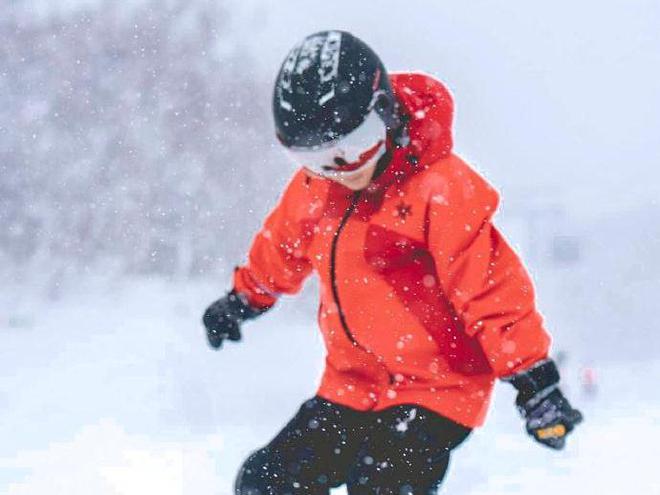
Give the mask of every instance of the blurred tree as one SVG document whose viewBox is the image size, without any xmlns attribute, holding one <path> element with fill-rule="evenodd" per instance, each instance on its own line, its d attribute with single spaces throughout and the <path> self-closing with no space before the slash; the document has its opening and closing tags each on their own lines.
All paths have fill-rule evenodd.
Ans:
<svg viewBox="0 0 660 495">
<path fill-rule="evenodd" d="M 55 274 L 113 268 L 122 272 L 196 275 L 237 262 L 270 200 L 276 193 L 263 166 L 272 157 L 268 78 L 254 72 L 257 66 L 232 34 L 229 13 L 222 1 L 150 0 L 131 8 L 110 0 L 92 9 L 38 19 L 16 9 L 0 17 L 0 231 L 0 262 L 18 274 L 43 270 Z M 246 204 L 246 191 L 270 197 L 256 205 Z M 247 218 L 241 212 L 254 206 L 258 210 Z"/>
</svg>

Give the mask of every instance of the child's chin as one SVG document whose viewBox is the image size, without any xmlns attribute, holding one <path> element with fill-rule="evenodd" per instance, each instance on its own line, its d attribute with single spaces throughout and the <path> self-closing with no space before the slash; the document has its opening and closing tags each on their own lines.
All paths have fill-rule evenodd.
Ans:
<svg viewBox="0 0 660 495">
<path fill-rule="evenodd" d="M 349 179 L 342 181 L 343 185 L 353 190 L 360 190 L 365 188 L 369 183 L 368 178 L 364 177 Z"/>
</svg>

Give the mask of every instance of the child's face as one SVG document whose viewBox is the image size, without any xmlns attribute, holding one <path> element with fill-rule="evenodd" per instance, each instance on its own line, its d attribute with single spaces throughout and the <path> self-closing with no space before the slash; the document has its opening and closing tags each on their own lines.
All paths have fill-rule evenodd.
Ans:
<svg viewBox="0 0 660 495">
<path fill-rule="evenodd" d="M 294 163 L 305 168 L 312 175 L 321 177 L 339 183 L 352 190 L 362 190 L 370 183 L 379 160 L 386 152 L 387 130 L 384 123 L 375 111 L 371 111 L 363 123 L 350 133 L 329 143 L 313 147 L 290 147 L 286 148 L 287 153 Z"/>
</svg>

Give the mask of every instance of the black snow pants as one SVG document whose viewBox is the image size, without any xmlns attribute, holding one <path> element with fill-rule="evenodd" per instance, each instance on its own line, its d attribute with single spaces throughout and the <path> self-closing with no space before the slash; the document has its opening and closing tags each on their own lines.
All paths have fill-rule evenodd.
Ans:
<svg viewBox="0 0 660 495">
<path fill-rule="evenodd" d="M 464 440 L 472 430 L 417 405 L 401 405 L 377 412 L 361 412 L 315 397 L 304 403 L 296 415 L 270 443 L 252 454 L 243 465 L 236 480 L 235 495 L 328 495 L 330 489 L 346 483 L 349 495 L 377 494 L 382 495 L 431 495 L 435 493 L 447 470 L 451 450 Z"/>
</svg>

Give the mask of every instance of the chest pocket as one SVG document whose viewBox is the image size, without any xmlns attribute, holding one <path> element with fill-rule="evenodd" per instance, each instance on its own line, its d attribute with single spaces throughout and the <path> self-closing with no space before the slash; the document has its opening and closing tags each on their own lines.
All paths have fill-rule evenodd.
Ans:
<svg viewBox="0 0 660 495">
<path fill-rule="evenodd" d="M 384 272 L 404 268 L 413 264 L 418 264 L 429 256 L 424 239 L 424 211 L 421 211 L 422 205 L 406 201 L 406 197 L 395 197 L 385 203 L 379 212 L 370 219 L 365 241 L 364 252 L 367 263 L 377 272 Z"/>
</svg>

